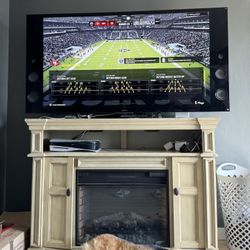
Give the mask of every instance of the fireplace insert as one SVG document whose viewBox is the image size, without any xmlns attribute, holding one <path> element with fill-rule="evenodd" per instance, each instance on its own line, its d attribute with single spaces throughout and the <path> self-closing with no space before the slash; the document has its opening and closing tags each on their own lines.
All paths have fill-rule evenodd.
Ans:
<svg viewBox="0 0 250 250">
<path fill-rule="evenodd" d="M 135 170 L 131 171 L 124 170 L 120 171 L 92 171 L 78 170 L 76 174 L 76 245 L 80 245 L 98 235 L 106 233 L 112 234 L 118 237 L 134 243 L 168 247 L 169 245 L 169 223 L 168 172 L 164 171 Z"/>
</svg>

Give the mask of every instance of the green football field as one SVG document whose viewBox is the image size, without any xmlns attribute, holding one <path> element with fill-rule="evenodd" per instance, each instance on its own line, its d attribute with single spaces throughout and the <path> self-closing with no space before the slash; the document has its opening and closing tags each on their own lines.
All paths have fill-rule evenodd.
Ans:
<svg viewBox="0 0 250 250">
<path fill-rule="evenodd" d="M 126 69 L 153 69 L 176 68 L 197 68 L 204 67 L 204 80 L 206 84 L 209 84 L 209 69 L 197 62 L 193 63 L 151 63 L 129 64 L 125 64 L 119 63 L 120 59 L 125 58 L 162 57 L 163 55 L 158 52 L 150 45 L 154 41 L 146 40 L 140 40 L 137 39 L 133 40 L 102 41 L 92 45 L 93 51 L 90 55 L 83 58 L 68 58 L 63 61 L 60 61 L 60 65 L 51 67 L 43 73 L 44 75 L 44 85 L 46 86 L 49 81 L 49 70 L 55 71 L 56 70 L 60 71 L 77 70 L 110 70 L 119 69 L 117 70 Z"/>
</svg>

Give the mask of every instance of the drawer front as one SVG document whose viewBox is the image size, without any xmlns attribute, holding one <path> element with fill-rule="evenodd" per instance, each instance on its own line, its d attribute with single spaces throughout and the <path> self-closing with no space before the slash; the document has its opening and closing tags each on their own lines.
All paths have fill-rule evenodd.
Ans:
<svg viewBox="0 0 250 250">
<path fill-rule="evenodd" d="M 168 159 L 164 157 L 110 157 L 98 157 L 94 158 L 90 157 L 85 157 L 83 158 L 78 158 L 76 162 L 78 162 L 76 164 L 77 168 L 92 169 L 146 169 L 151 169 L 161 170 L 168 169 Z"/>
</svg>

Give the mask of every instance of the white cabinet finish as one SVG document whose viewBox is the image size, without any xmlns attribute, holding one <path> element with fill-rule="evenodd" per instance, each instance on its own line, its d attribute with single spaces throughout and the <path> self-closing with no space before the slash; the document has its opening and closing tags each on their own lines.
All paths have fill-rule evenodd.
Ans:
<svg viewBox="0 0 250 250">
<path fill-rule="evenodd" d="M 197 157 L 172 157 L 172 168 L 173 196 L 173 208 L 174 234 L 173 232 L 174 240 L 174 246 L 180 248 L 204 248 L 204 206 L 203 199 L 204 195 L 203 186 L 203 175 L 202 162 L 201 158 Z"/>
<path fill-rule="evenodd" d="M 45 161 L 44 189 L 44 208 L 43 241 L 43 245 L 46 247 L 53 247 L 63 249 L 69 249 L 72 247 L 73 213 L 73 198 L 72 194 L 74 178 L 73 179 L 74 174 L 73 163 L 73 158 L 60 158 L 55 157 L 53 158 L 46 158 Z"/>
<path fill-rule="evenodd" d="M 218 118 L 191 118 L 187 119 L 177 118 L 175 119 L 44 119 L 25 119 L 31 131 L 31 152 L 28 156 L 33 158 L 31 241 L 31 250 L 40 249 L 81 249 L 75 245 L 75 173 L 77 169 L 134 169 L 169 170 L 169 201 L 170 223 L 170 249 L 218 249 L 217 244 L 216 184 L 215 171 L 215 149 L 214 132 L 218 122 Z M 81 131 L 120 131 L 120 148 L 104 150 L 97 153 L 77 152 L 44 152 L 44 140 L 59 134 L 61 138 L 67 138 L 68 133 Z M 129 131 L 139 131 L 169 131 L 178 131 L 182 133 L 186 131 L 199 131 L 201 136 L 202 152 L 191 153 L 169 152 L 164 151 L 161 144 L 158 148 L 150 149 L 141 141 L 141 149 L 130 148 Z"/>
</svg>

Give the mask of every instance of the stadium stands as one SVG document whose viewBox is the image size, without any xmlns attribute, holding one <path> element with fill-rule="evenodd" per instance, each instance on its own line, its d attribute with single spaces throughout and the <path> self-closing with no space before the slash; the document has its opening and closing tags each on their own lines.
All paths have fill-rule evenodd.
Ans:
<svg viewBox="0 0 250 250">
<path fill-rule="evenodd" d="M 168 44 L 178 43 L 184 45 L 187 50 L 182 52 L 200 59 L 205 65 L 209 65 L 209 32 L 208 34 L 209 25 L 207 16 L 188 16 L 185 14 L 171 14 L 163 16 L 159 14 L 155 17 L 161 19 L 161 23 L 155 27 L 147 26 L 137 25 L 139 26 L 111 27 L 108 29 L 99 28 L 93 29 L 89 26 L 89 17 L 71 17 L 45 18 L 44 23 L 44 69 L 49 67 L 51 60 L 58 60 L 66 57 L 65 49 L 72 46 L 79 46 L 83 49 L 90 48 L 95 43 L 102 40 L 139 39 L 143 38 L 146 39 L 151 40 L 164 51 L 168 46 Z"/>
</svg>

